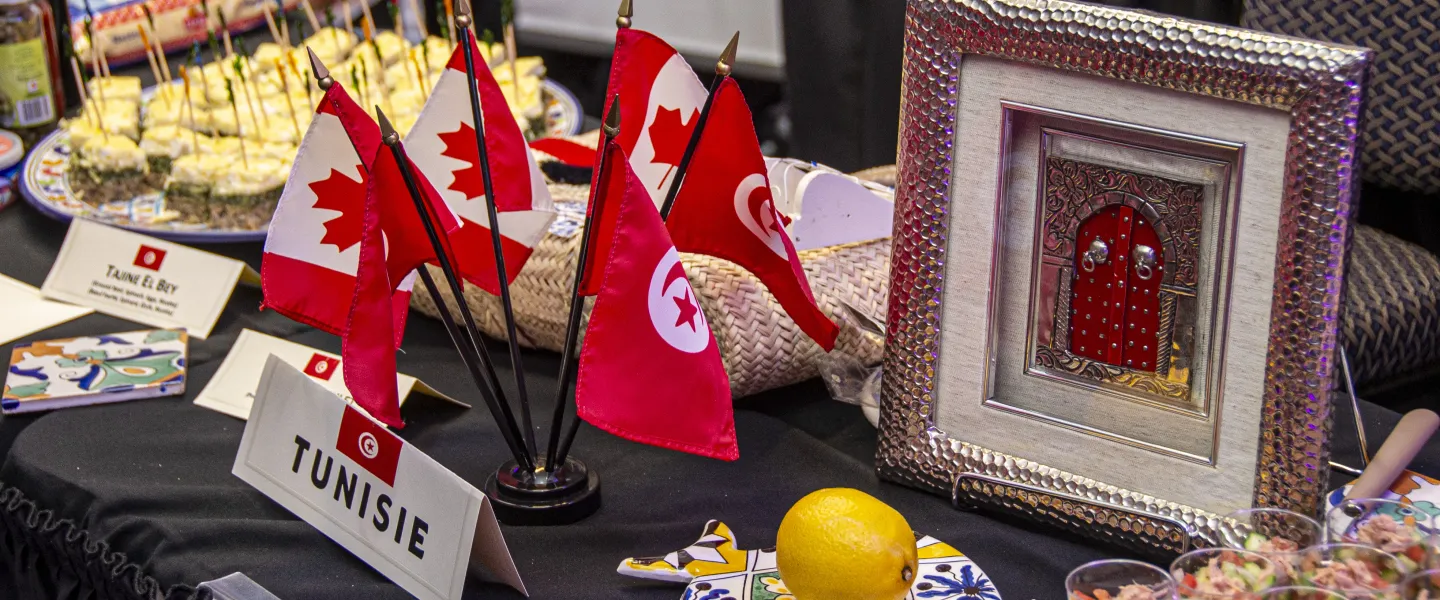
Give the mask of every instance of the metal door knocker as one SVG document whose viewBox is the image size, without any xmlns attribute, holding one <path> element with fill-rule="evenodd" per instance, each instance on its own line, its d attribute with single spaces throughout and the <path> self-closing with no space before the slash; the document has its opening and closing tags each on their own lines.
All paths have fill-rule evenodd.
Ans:
<svg viewBox="0 0 1440 600">
<path fill-rule="evenodd" d="M 1156 254 L 1154 249 L 1145 245 L 1136 245 L 1132 253 L 1137 276 L 1142 280 L 1150 280 L 1154 273 L 1154 266 L 1156 262 Z"/>
<path fill-rule="evenodd" d="M 1094 239 L 1091 244 L 1089 249 L 1085 252 L 1082 258 L 1081 265 L 1082 269 L 1087 272 L 1093 272 L 1096 266 L 1105 264 L 1108 260 L 1108 247 L 1101 239 Z"/>
</svg>

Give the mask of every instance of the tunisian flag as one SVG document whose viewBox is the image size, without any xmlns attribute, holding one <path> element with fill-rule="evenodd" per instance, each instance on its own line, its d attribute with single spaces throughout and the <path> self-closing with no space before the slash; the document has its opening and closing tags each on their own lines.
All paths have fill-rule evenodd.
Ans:
<svg viewBox="0 0 1440 600">
<path fill-rule="evenodd" d="M 263 305 L 297 321 L 339 336 L 343 333 L 351 305 L 349 290 L 354 289 L 362 235 L 364 202 L 371 163 L 381 142 L 378 127 L 337 82 L 324 93 L 300 146 L 290 174 L 270 224 L 261 267 Z M 397 280 L 398 290 L 391 298 L 396 347 L 403 336 L 413 276 Z"/>
<path fill-rule="evenodd" d="M 663 202 L 708 94 L 690 66 L 675 49 L 655 35 L 638 29 L 618 29 L 606 97 L 606 103 L 619 94 L 622 128 L 617 140 L 646 191 L 658 207 Z M 638 122 L 643 127 L 631 127 Z"/>
<path fill-rule="evenodd" d="M 462 48 L 457 47 L 405 141 L 412 160 L 435 186 L 447 206 L 462 221 L 462 226 L 449 237 L 459 257 L 460 276 L 495 295 L 499 290 L 487 209 Z M 476 48 L 476 80 L 485 126 L 485 139 L 501 233 L 508 282 L 514 279 L 546 233 L 555 214 L 550 193 L 520 129 L 484 59 Z"/>
<path fill-rule="evenodd" d="M 710 116 L 666 223 L 678 250 L 704 254 L 735 262 L 759 278 L 803 331 L 827 351 L 834 347 L 839 328 L 819 309 L 779 212 L 775 208 L 766 168 L 753 127 L 752 116 L 737 84 L 727 76 L 721 83 L 712 104 Z"/>
<path fill-rule="evenodd" d="M 606 148 L 607 172 L 593 194 L 592 239 L 602 238 L 593 245 L 582 286 L 585 295 L 598 292 L 580 355 L 576 389 L 577 414 L 584 420 L 608 432 L 633 441 L 724 460 L 739 458 L 729 384 L 716 343 L 656 207 L 647 198 L 618 145 L 612 141 Z"/>
</svg>

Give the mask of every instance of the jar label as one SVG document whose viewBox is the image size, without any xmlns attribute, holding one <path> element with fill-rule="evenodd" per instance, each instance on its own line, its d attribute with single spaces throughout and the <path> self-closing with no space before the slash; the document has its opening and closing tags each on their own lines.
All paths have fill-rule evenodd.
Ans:
<svg viewBox="0 0 1440 600">
<path fill-rule="evenodd" d="M 56 118 L 44 39 L 38 39 L 12 44 L 0 44 L 0 81 L 0 127 L 33 127 L 53 122 Z"/>
</svg>

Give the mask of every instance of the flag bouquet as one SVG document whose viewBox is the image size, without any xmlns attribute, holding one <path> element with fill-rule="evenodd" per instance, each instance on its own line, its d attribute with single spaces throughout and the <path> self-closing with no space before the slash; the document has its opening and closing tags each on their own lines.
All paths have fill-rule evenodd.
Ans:
<svg viewBox="0 0 1440 600">
<path fill-rule="evenodd" d="M 630 28 L 629 1 L 622 3 L 603 134 L 597 149 L 557 389 L 545 444 L 538 443 L 509 289 L 555 216 L 552 199 L 523 131 L 471 28 L 468 2 L 455 4 L 456 47 L 450 51 L 406 135 L 382 105 L 366 111 L 348 85 L 312 50 L 308 56 L 320 93 L 271 222 L 261 271 L 266 307 L 343 338 L 341 368 L 357 404 L 386 426 L 404 427 L 393 382 L 396 350 L 403 340 L 409 294 L 418 282 L 433 297 L 463 298 L 468 284 L 500 297 L 506 321 L 513 386 L 503 385 L 466 302 L 438 303 L 441 319 L 513 457 L 487 485 L 503 520 L 522 521 L 537 515 L 536 494 L 553 505 L 555 493 L 598 494 L 598 477 L 569 455 L 580 421 L 634 442 L 725 460 L 739 458 L 729 382 L 710 323 L 684 269 L 681 252 L 700 253 L 732 261 L 758 276 L 805 333 L 829 351 L 838 329 L 816 304 L 781 214 L 777 211 L 747 104 L 729 73 L 739 34 L 717 64 L 715 79 L 708 90 L 678 53 L 657 36 Z M 581 319 L 588 298 L 595 299 L 588 324 Z M 573 392 L 574 416 L 566 422 Z"/>
</svg>

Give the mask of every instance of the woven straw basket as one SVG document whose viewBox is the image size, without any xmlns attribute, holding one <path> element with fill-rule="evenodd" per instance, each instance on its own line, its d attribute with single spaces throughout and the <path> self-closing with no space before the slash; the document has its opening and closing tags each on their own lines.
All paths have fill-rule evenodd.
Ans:
<svg viewBox="0 0 1440 600">
<path fill-rule="evenodd" d="M 826 353 L 801 331 L 756 278 L 733 263 L 707 256 L 682 253 L 681 258 L 718 342 L 735 398 L 803 381 L 818 375 L 818 360 Z M 890 241 L 885 239 L 800 252 L 800 256 L 814 294 L 822 309 L 842 327 L 835 351 L 850 355 L 865 365 L 879 363 L 884 342 L 843 322 L 842 300 L 865 314 L 883 321 L 888 284 Z M 518 338 L 522 346 L 558 351 L 562 349 L 576 257 L 582 237 L 578 228 L 552 227 L 511 286 Z M 506 335 L 500 299 L 468 285 L 465 298 L 483 333 L 503 340 Z M 562 216 L 582 214 L 589 186 L 550 184 L 550 190 Z M 416 286 L 411 305 L 427 316 L 438 317 L 434 298 L 421 286 Z M 893 167 L 889 170 L 857 174 L 884 183 L 887 175 L 893 182 Z M 447 289 L 442 294 L 453 312 L 456 306 Z M 437 280 L 443 277 L 435 267 L 429 267 Z"/>
</svg>

